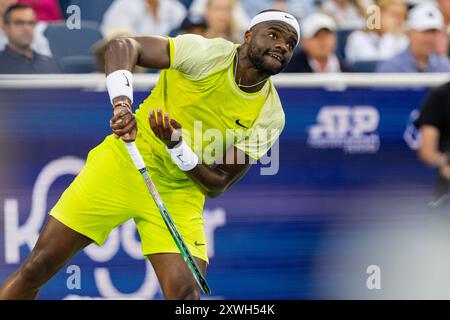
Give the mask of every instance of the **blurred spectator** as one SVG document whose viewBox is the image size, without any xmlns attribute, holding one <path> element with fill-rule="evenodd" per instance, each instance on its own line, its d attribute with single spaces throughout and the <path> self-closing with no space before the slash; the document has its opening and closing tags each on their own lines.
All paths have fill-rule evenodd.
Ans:
<svg viewBox="0 0 450 320">
<path fill-rule="evenodd" d="M 126 34 L 139 36 L 148 35 L 168 35 L 174 29 L 179 27 L 186 15 L 186 9 L 178 0 L 115 0 L 104 15 L 103 21 L 101 27 L 101 31 L 105 37 L 110 37 L 115 34 L 120 30 L 119 34 Z"/>
<path fill-rule="evenodd" d="M 242 40 L 242 34 L 246 31 L 250 21 L 250 19 L 243 9 L 238 0 L 194 0 L 189 9 L 190 13 L 195 16 L 204 16 L 208 25 L 208 29 L 205 36 L 209 38 L 221 37 L 234 42 L 240 43 Z"/>
<path fill-rule="evenodd" d="M 63 20 L 60 6 L 58 0 L 18 0 L 18 2 L 29 5 L 35 12 L 37 17 L 37 21 L 51 22 L 55 22 Z"/>
<path fill-rule="evenodd" d="M 41 55 L 32 50 L 31 45 L 33 40 L 34 30 L 36 23 L 36 16 L 32 8 L 24 4 L 16 4 L 9 7 L 6 11 L 4 15 L 3 29 L 8 39 L 8 43 L 5 49 L 0 52 L 0 73 L 3 74 L 7 73 L 10 74 L 59 73 L 59 68 L 53 59 L 49 57 Z"/>
<path fill-rule="evenodd" d="M 249 16 L 252 17 L 256 15 L 260 12 L 264 10 L 271 9 L 276 9 L 288 12 L 290 13 L 299 19 L 308 16 L 316 11 L 315 4 L 316 0 L 241 0 L 242 5 Z"/>
<path fill-rule="evenodd" d="M 302 41 L 303 49 L 297 56 L 294 56 L 285 72 L 323 73 L 351 72 L 350 68 L 343 62 L 339 60 L 335 53 L 336 47 L 336 36 L 335 32 L 337 27 L 333 19 L 327 15 L 320 13 L 316 13 L 303 20 L 301 27 L 303 37 Z"/>
<path fill-rule="evenodd" d="M 325 13 L 334 18 L 339 29 L 347 30 L 358 29 L 362 29 L 366 26 L 365 19 L 365 9 L 368 4 L 366 1 L 358 0 L 325 0 L 321 6 L 321 10 Z"/>
<path fill-rule="evenodd" d="M 450 0 L 437 0 L 437 5 L 443 16 L 444 20 L 444 26 L 443 30 L 439 33 L 437 42 L 436 51 L 437 53 L 445 56 L 449 56 L 450 36 Z"/>
<path fill-rule="evenodd" d="M 401 52 L 408 46 L 408 38 L 404 32 L 404 26 L 407 10 L 406 4 L 401 0 L 379 0 L 375 3 L 380 7 L 380 28 L 367 29 L 363 31 L 355 31 L 351 33 L 347 40 L 346 50 L 345 48 L 346 59 L 351 63 L 362 61 L 379 61 L 389 59 Z"/>
<path fill-rule="evenodd" d="M 17 0 L 0 0 L 0 50 L 3 50 L 8 41 L 5 33 L 3 33 L 3 24 L 4 26 L 3 18 L 7 8 L 16 3 L 17 3 Z"/>
<path fill-rule="evenodd" d="M 206 8 L 204 14 L 207 24 L 207 29 L 204 35 L 207 38 L 223 38 L 233 42 L 238 43 L 242 42 L 242 32 L 238 29 L 236 20 L 233 16 L 235 1 L 233 0 L 208 0 Z M 247 24 L 246 28 L 249 26 Z"/>
<path fill-rule="evenodd" d="M 47 23 L 43 22 L 37 22 L 37 23 L 34 29 L 33 44 L 32 42 L 31 48 L 38 53 L 44 55 L 48 56 L 52 56 L 49 45 L 48 41 L 45 36 L 44 33 L 47 27 Z M 8 7 L 19 2 L 16 0 L 0 0 L 0 51 L 4 49 L 8 41 L 7 37 L 2 28 L 3 24 L 3 17 L 5 12 Z"/>
<path fill-rule="evenodd" d="M 448 197 L 450 181 L 450 167 L 449 163 L 450 147 L 450 83 L 447 83 L 437 88 L 436 88 L 429 93 L 423 105 L 418 119 L 415 124 L 420 129 L 421 143 L 418 152 L 419 158 L 426 164 L 436 169 L 438 176 L 435 186 L 434 199 L 435 207 L 441 202 L 441 205 L 448 204 Z"/>
<path fill-rule="evenodd" d="M 377 72 L 450 72 L 450 60 L 446 57 L 440 55 L 435 52 L 436 42 L 439 33 L 443 26 L 443 16 L 434 4 L 425 3 L 415 7 L 410 11 L 408 19 L 408 34 L 410 41 L 409 47 L 403 52 L 391 59 L 380 63 L 377 68 Z"/>
<path fill-rule="evenodd" d="M 195 34 L 199 35 L 204 36 L 207 29 L 207 23 L 203 16 L 195 16 L 191 14 L 188 14 L 188 15 L 184 20 L 179 28 L 179 34 L 187 34 L 185 33 Z"/>
</svg>

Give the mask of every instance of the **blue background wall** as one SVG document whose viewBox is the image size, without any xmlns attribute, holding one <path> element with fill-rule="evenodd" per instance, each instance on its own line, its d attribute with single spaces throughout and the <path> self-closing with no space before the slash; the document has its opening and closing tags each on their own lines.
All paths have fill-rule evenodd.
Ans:
<svg viewBox="0 0 450 320">
<path fill-rule="evenodd" d="M 380 89 L 366 88 L 340 90 L 285 88 L 279 90 L 286 114 L 286 128 L 280 140 L 280 170 L 275 176 L 260 176 L 260 167 L 256 166 L 228 193 L 216 199 L 207 199 L 206 208 L 224 221 L 212 229 L 213 251 L 207 277 L 215 298 L 234 299 L 294 299 L 343 297 L 338 285 L 350 275 L 338 265 L 336 254 L 345 260 L 346 244 L 336 249 L 336 244 L 350 234 L 363 232 L 374 224 L 388 229 L 392 222 L 409 215 L 411 220 L 426 212 L 426 203 L 431 197 L 434 173 L 422 165 L 404 139 L 411 112 L 419 107 L 428 89 Z M 32 193 L 37 177 L 50 162 L 65 156 L 72 156 L 84 160 L 89 150 L 102 141 L 109 132 L 110 108 L 106 92 L 56 90 L 0 90 L 0 282 L 18 267 L 18 261 L 7 257 L 5 240 L 7 229 L 5 215 L 11 212 L 5 208 L 6 199 L 17 199 L 20 225 L 26 223 L 32 209 Z M 150 271 L 146 272 L 146 263 L 125 249 L 125 242 L 133 242 L 122 231 L 116 235 L 119 242 L 113 255 L 104 261 L 95 261 L 83 251 L 69 263 L 79 266 L 82 272 L 81 289 L 69 290 L 65 284 L 69 276 L 64 269 L 41 291 L 40 299 L 60 299 L 70 297 L 120 297 L 120 293 L 133 294 L 143 285 L 146 274 L 148 287 L 141 298 L 159 299 L 163 298 Z M 375 152 L 348 153 L 341 148 L 314 148 L 307 142 L 311 126 L 320 126 L 316 117 L 324 106 L 350 110 L 349 116 L 333 119 L 337 133 L 342 121 L 347 121 L 350 126 L 343 136 L 344 142 L 353 139 L 352 129 L 361 121 L 351 115 L 361 106 L 368 106 L 379 113 L 379 122 L 374 130 L 363 132 L 362 137 L 378 136 L 381 144 Z M 57 178 L 45 196 L 47 210 L 54 205 L 62 192 L 74 178 L 70 173 Z M 104 270 L 108 270 L 114 289 L 99 288 Z M 20 249 L 20 261 L 24 260 L 31 249 L 24 243 Z M 139 101 L 146 97 L 146 92 L 138 92 L 135 100 Z"/>
</svg>

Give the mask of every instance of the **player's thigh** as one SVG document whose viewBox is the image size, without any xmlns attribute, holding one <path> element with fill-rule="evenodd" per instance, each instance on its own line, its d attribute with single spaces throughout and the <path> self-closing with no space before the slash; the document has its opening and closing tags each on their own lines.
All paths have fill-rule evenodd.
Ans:
<svg viewBox="0 0 450 320">
<path fill-rule="evenodd" d="M 195 299 L 200 297 L 200 289 L 195 279 L 185 261 L 179 253 L 159 253 L 157 254 L 152 254 L 147 256 L 153 267 L 158 278 L 165 298 L 168 299 Z M 196 262 L 205 277 L 206 274 L 207 263 L 202 259 L 195 257 Z"/>
<path fill-rule="evenodd" d="M 115 144 L 114 138 L 108 137 L 105 141 L 91 151 L 84 167 L 75 179 L 62 195 L 50 212 L 52 216 L 68 227 L 90 238 L 98 245 L 102 245 L 111 231 L 113 229 L 133 217 L 135 210 L 132 204 L 140 202 L 142 198 L 150 202 L 147 191 L 138 172 L 122 159 L 124 156 L 119 148 Z M 145 197 L 139 197 L 135 194 L 143 194 L 146 190 Z"/>
<path fill-rule="evenodd" d="M 39 269 L 41 270 L 34 270 L 43 275 L 51 273 L 64 265 L 71 257 L 91 243 L 93 243 L 91 239 L 77 232 L 66 226 L 51 216 L 50 215 L 40 235 L 36 244 L 31 253 L 28 257 L 24 265 L 30 268 Z"/>
<path fill-rule="evenodd" d="M 205 225 L 203 217 L 203 199 L 197 199 L 196 195 L 190 192 L 178 189 L 170 192 L 164 187 L 159 187 L 160 194 L 173 220 L 185 243 L 194 257 L 200 258 L 208 263 L 208 245 L 206 240 Z M 146 204 L 138 210 L 139 214 L 134 220 L 135 220 L 142 244 L 142 251 L 144 256 L 160 253 L 179 253 L 179 250 L 164 221 L 158 208 L 154 205 Z"/>
</svg>

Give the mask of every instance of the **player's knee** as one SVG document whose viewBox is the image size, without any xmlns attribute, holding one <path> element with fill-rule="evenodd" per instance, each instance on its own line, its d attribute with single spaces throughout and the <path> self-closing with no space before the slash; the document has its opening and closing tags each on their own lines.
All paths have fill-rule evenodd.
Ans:
<svg viewBox="0 0 450 320">
<path fill-rule="evenodd" d="M 46 282 L 49 275 L 53 267 L 51 260 L 48 255 L 48 254 L 41 250 L 37 251 L 33 251 L 30 256 L 25 262 L 22 266 L 19 271 L 19 275 L 21 279 L 31 286 L 40 286 Z"/>
<path fill-rule="evenodd" d="M 184 295 L 181 299 L 184 300 L 200 300 L 200 290 L 195 287 L 193 288 L 192 288 L 188 291 L 186 291 Z"/>
<path fill-rule="evenodd" d="M 169 300 L 200 300 L 200 291 L 196 285 L 194 284 L 187 284 L 170 291 L 166 297 Z"/>
</svg>

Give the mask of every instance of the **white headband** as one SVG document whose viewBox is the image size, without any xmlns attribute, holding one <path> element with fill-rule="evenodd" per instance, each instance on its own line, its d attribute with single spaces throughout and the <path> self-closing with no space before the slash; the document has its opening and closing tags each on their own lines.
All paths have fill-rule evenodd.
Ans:
<svg viewBox="0 0 450 320">
<path fill-rule="evenodd" d="M 297 44 L 299 43 L 300 39 L 300 27 L 296 18 L 292 15 L 288 13 L 276 11 L 267 11 L 269 12 L 264 12 L 257 15 L 251 20 L 250 24 L 251 25 L 247 28 L 250 29 L 257 24 L 268 21 L 280 21 L 288 24 L 294 28 L 296 30 L 298 38 Z"/>
</svg>

